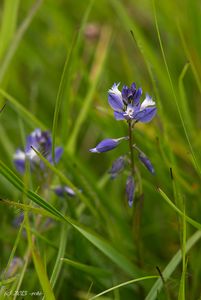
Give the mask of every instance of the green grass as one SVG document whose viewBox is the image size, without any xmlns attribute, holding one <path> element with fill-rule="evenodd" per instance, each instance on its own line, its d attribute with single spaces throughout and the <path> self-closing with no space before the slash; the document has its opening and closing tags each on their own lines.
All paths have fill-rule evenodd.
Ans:
<svg viewBox="0 0 201 300">
<path fill-rule="evenodd" d="M 200 0 L 155 1 L 112 0 L 92 1 L 41 1 L 5 0 L 0 3 L 0 167 L 0 204 L 1 222 L 0 245 L 1 249 L 0 264 L 0 299 L 33 299 L 33 293 L 39 293 L 38 299 L 124 299 L 169 300 L 200 299 L 201 264 L 199 259 L 201 234 L 200 201 L 201 156 L 200 105 L 201 81 L 201 35 Z M 129 150 L 125 142 L 113 151 L 96 155 L 88 151 L 104 138 L 116 138 L 128 135 L 126 123 L 115 120 L 107 101 L 107 92 L 114 82 L 129 85 L 134 81 L 154 98 L 158 109 L 157 117 L 149 124 L 137 124 L 134 133 L 134 141 L 152 161 L 156 173 L 154 177 L 139 163 L 137 175 L 143 199 L 136 198 L 133 208 L 129 208 L 125 196 L 126 175 L 122 174 L 114 180 L 110 180 L 108 171 L 115 159 Z M 56 146 L 63 146 L 64 152 L 59 164 L 50 164 L 37 150 L 36 153 L 45 165 L 48 175 L 45 182 L 36 171 L 31 173 L 28 165 L 24 175 L 18 174 L 13 163 L 13 156 L 16 149 L 24 146 L 26 136 L 36 128 L 52 131 L 53 144 L 52 155 Z M 58 198 L 53 191 L 53 187 L 60 184 L 67 185 L 76 192 L 76 197 Z M 13 220 L 23 211 L 26 218 L 17 229 L 13 225 Z"/>
</svg>

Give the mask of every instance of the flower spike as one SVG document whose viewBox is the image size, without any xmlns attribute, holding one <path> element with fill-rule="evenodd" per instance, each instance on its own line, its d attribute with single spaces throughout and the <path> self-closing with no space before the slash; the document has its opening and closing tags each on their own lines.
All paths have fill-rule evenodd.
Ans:
<svg viewBox="0 0 201 300">
<path fill-rule="evenodd" d="M 19 172 L 23 174 L 25 170 L 25 162 L 27 159 L 30 163 L 31 169 L 32 170 L 37 166 L 41 167 L 39 168 L 44 170 L 44 166 L 43 161 L 42 163 L 34 150 L 35 149 L 41 153 L 50 163 L 53 163 L 52 156 L 52 141 L 50 133 L 47 131 L 42 131 L 41 129 L 37 128 L 31 134 L 27 136 L 26 143 L 24 151 L 19 149 L 15 151 L 14 158 L 14 163 L 16 168 Z M 63 152 L 63 148 L 61 147 L 56 147 L 55 150 L 55 162 L 58 163 L 60 159 Z"/>
<path fill-rule="evenodd" d="M 120 91 L 119 87 L 120 83 L 114 83 L 111 88 L 108 92 L 108 102 L 110 106 L 114 112 L 114 116 L 117 121 L 126 121 L 128 128 L 128 137 L 116 139 L 107 138 L 100 142 L 96 147 L 89 150 L 90 152 L 95 153 L 99 153 L 106 152 L 112 150 L 118 146 L 121 140 L 125 139 L 130 140 L 128 144 L 129 150 L 128 154 L 123 155 L 117 158 L 113 163 L 111 168 L 108 173 L 109 173 L 112 179 L 116 178 L 121 171 L 129 165 L 130 170 L 129 175 L 126 182 L 126 196 L 129 206 L 132 207 L 135 195 L 135 180 L 134 180 L 136 168 L 135 165 L 135 159 L 133 151 L 135 149 L 138 153 L 138 158 L 141 162 L 148 170 L 152 174 L 156 173 L 155 172 L 151 162 L 148 158 L 133 142 L 133 132 L 135 123 L 139 122 L 146 123 L 150 122 L 155 116 L 157 112 L 156 104 L 147 93 L 145 99 L 141 102 L 141 97 L 143 92 L 141 87 L 137 88 L 136 84 L 132 82 L 131 86 L 124 85 Z"/>
</svg>

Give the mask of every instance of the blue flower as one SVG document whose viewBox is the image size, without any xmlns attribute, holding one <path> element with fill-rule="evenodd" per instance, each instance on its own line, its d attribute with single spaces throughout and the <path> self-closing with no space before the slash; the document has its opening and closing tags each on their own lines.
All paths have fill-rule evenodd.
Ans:
<svg viewBox="0 0 201 300">
<path fill-rule="evenodd" d="M 41 129 L 36 129 L 27 137 L 24 151 L 20 149 L 17 149 L 14 155 L 14 163 L 16 167 L 17 170 L 21 173 L 25 172 L 25 162 L 27 159 L 30 163 L 31 169 L 35 169 L 33 168 L 38 165 L 42 170 L 44 167 L 44 165 L 33 149 L 33 148 L 40 152 L 50 163 L 53 163 L 52 154 L 52 141 L 50 133 L 47 131 L 41 131 Z M 60 159 L 63 152 L 63 151 L 62 147 L 59 147 L 55 148 L 55 161 L 57 164 Z"/>
<path fill-rule="evenodd" d="M 90 152 L 96 153 L 100 153 L 109 151 L 117 147 L 122 140 L 128 139 L 128 137 L 120 137 L 122 138 L 114 139 L 110 139 L 110 138 L 102 140 L 95 148 L 89 149 Z"/>
<path fill-rule="evenodd" d="M 126 183 L 126 195 L 128 202 L 128 203 L 131 208 L 133 203 L 135 190 L 135 185 L 133 176 L 128 176 Z"/>
<path fill-rule="evenodd" d="M 109 91 L 108 94 L 108 100 L 109 104 L 114 111 L 114 116 L 116 120 L 133 120 L 136 122 L 141 122 L 146 123 L 151 121 L 156 114 L 157 110 L 155 103 L 147 93 L 145 100 L 140 104 L 140 98 L 142 94 L 142 88 L 136 89 L 135 83 L 132 83 L 130 88 L 124 85 L 121 92 L 120 92 L 118 88 L 119 84 L 115 83 Z"/>
<path fill-rule="evenodd" d="M 140 152 L 138 156 L 138 157 L 142 163 L 143 163 L 150 173 L 154 174 L 155 172 L 155 171 L 151 162 L 146 155 L 142 152 Z"/>
</svg>

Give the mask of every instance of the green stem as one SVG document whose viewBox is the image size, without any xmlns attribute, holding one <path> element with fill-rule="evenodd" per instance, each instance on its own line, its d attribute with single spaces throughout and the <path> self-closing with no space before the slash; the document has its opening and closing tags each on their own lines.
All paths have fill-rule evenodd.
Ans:
<svg viewBox="0 0 201 300">
<path fill-rule="evenodd" d="M 128 127 L 129 135 L 129 146 L 130 150 L 131 166 L 131 173 L 133 177 L 134 175 L 134 159 L 133 146 L 133 142 L 132 127 L 131 120 L 129 120 L 128 123 L 129 129 Z"/>
</svg>

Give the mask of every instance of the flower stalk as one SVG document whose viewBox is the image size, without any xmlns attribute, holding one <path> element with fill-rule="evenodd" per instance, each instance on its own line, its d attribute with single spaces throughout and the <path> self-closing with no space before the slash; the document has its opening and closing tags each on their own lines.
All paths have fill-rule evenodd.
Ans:
<svg viewBox="0 0 201 300">
<path fill-rule="evenodd" d="M 128 126 L 129 138 L 129 146 L 130 150 L 131 166 L 131 173 L 133 177 L 134 175 L 134 159 L 133 144 L 133 140 L 132 127 L 131 120 L 128 120 L 128 124 L 129 128 Z"/>
</svg>

